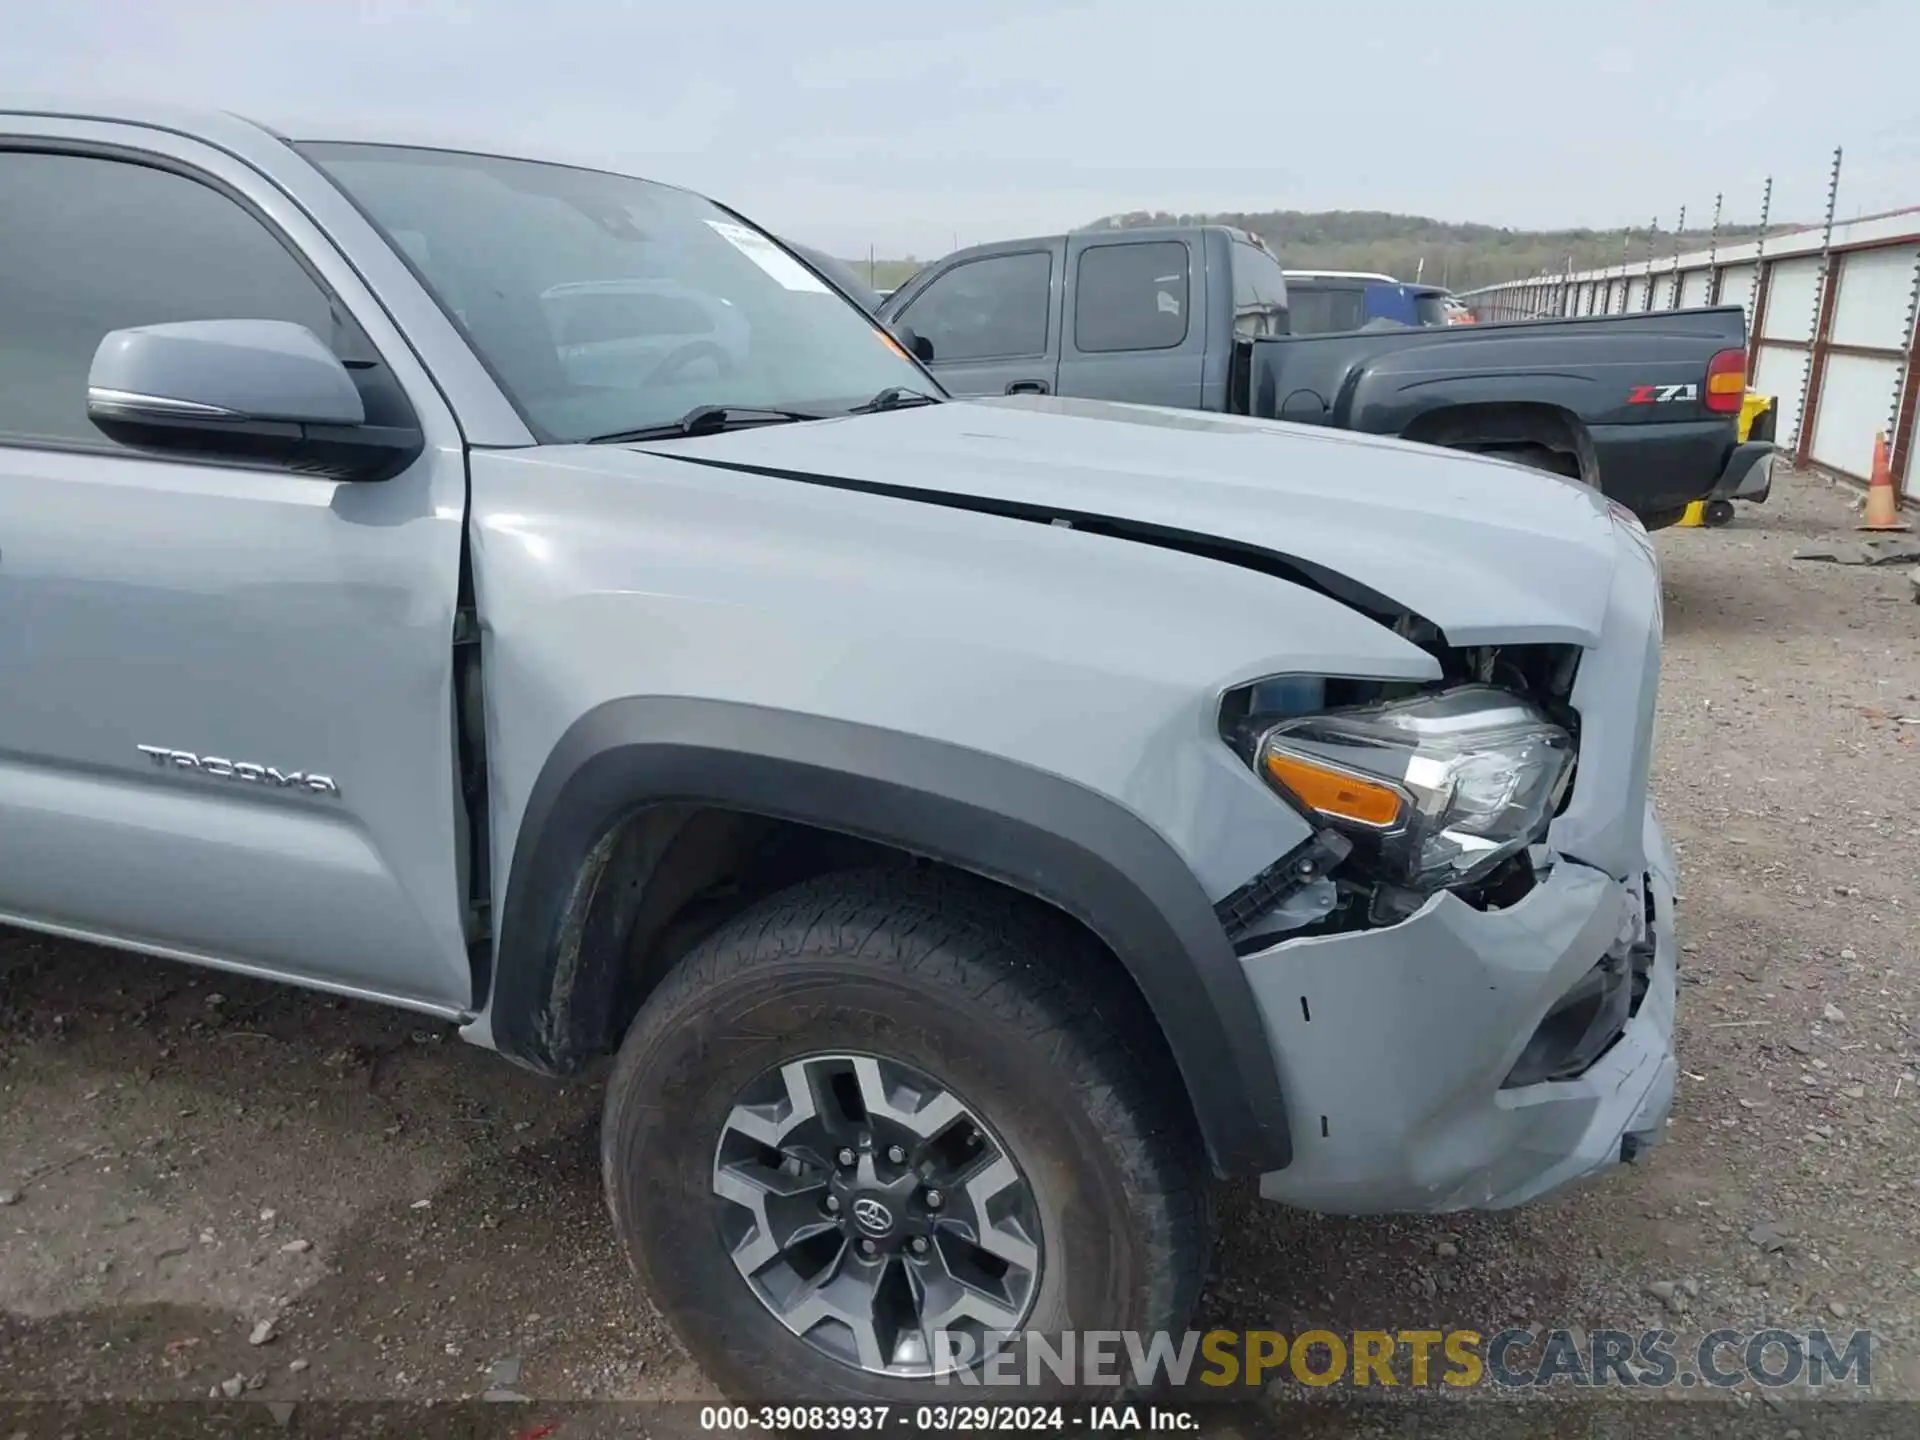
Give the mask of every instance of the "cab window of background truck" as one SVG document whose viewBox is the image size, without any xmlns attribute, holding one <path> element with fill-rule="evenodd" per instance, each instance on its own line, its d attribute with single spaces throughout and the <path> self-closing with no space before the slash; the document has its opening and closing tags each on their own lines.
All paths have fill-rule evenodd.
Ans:
<svg viewBox="0 0 1920 1440">
<path fill-rule="evenodd" d="M 240 318 L 290 321 L 306 327 L 348 359 L 355 351 L 326 294 L 278 239 L 240 205 L 208 184 L 150 165 L 79 155 L 0 150 L 0 437 L 18 443 L 117 448 L 86 416 L 88 370 L 101 340 L 111 330 L 171 322 Z"/>
<path fill-rule="evenodd" d="M 1189 323 L 1189 258 L 1186 244 L 1174 241 L 1089 246 L 1080 253 L 1075 273 L 1074 347 L 1085 353 L 1171 349 L 1185 341 Z"/>
<path fill-rule="evenodd" d="M 964 261 L 939 275 L 902 312 L 901 319 L 932 344 L 934 359 L 939 362 L 983 360 L 1043 355 L 1047 352 L 1053 260 L 1046 251 L 1025 251 Z"/>
</svg>

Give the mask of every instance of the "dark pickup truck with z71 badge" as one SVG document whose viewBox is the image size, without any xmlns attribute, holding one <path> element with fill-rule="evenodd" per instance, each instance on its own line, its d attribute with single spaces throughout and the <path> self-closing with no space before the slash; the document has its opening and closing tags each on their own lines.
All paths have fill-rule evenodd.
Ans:
<svg viewBox="0 0 1920 1440">
<path fill-rule="evenodd" d="M 1152 404 L 1313 424 L 1495 455 L 1594 485 L 1653 529 L 1673 524 L 1693 501 L 1766 498 L 1774 447 L 1738 435 L 1745 383 L 1745 317 L 1738 306 L 1460 326 L 1367 322 L 1356 279 L 1350 326 L 1320 331 L 1340 313 L 1335 278 L 1290 279 L 1258 238 L 1220 225 L 1085 232 L 972 246 L 933 263 L 888 297 L 879 312 L 884 322 L 909 325 L 934 373 L 956 395 L 1040 394 Z M 1313 286 L 1315 303 L 1294 313 L 1289 292 L 1302 282 Z"/>
</svg>

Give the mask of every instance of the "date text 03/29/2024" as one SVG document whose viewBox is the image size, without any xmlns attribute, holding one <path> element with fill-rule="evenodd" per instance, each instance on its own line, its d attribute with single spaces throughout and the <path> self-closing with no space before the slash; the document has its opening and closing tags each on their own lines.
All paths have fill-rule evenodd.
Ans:
<svg viewBox="0 0 1920 1440">
<path fill-rule="evenodd" d="M 704 1406 L 700 1414 L 701 1429 L 723 1433 L 905 1433 L 1123 1432 L 1198 1433 L 1202 1424 L 1196 1411 L 1175 1405 L 1120 1404 L 1071 1406 L 1063 1405 L 926 1404 L 913 1406 L 845 1405 Z"/>
</svg>

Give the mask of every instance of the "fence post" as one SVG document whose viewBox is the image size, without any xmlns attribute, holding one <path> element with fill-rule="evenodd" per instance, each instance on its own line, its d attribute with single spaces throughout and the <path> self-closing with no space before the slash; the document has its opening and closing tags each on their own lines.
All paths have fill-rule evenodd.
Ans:
<svg viewBox="0 0 1920 1440">
<path fill-rule="evenodd" d="M 1643 297 L 1641 309 L 1643 313 L 1651 311 L 1652 307 L 1653 279 L 1653 261 L 1658 220 L 1656 215 L 1650 224 L 1647 240 Z"/>
<path fill-rule="evenodd" d="M 1678 310 L 1681 280 L 1680 262 L 1683 237 L 1685 231 L 1687 210 L 1684 205 L 1680 208 L 1673 243 L 1672 272 L 1667 309 Z"/>
<path fill-rule="evenodd" d="M 1722 213 L 1723 192 L 1716 194 L 1713 218 L 1710 234 L 1707 303 L 1709 307 L 1718 305 L 1721 286 L 1721 273 L 1717 264 L 1717 245 Z"/>
<path fill-rule="evenodd" d="M 1842 158 L 1842 147 L 1836 147 L 1830 175 L 1829 191 L 1816 285 L 1813 325 L 1807 350 L 1794 438 L 1791 447 L 1796 466 L 1804 466 L 1810 456 L 1813 422 L 1812 410 L 1817 407 L 1825 368 L 1826 351 L 1838 278 L 1838 263 L 1832 251 L 1832 239 Z"/>
<path fill-rule="evenodd" d="M 1896 494 L 1904 498 L 1908 492 L 1907 478 L 1912 459 L 1910 442 L 1914 425 L 1916 398 L 1920 396 L 1920 384 L 1916 384 L 1916 376 L 1920 376 L 1920 254 L 1917 254 L 1906 319 L 1904 354 L 1896 387 L 1889 439 L 1891 450 L 1890 467 L 1896 486 Z"/>
<path fill-rule="evenodd" d="M 1749 350 L 1746 370 L 1750 384 L 1757 376 L 1771 270 L 1765 261 L 1765 249 L 1770 213 L 1772 179 L 1770 175 L 1765 182 L 1755 259 L 1755 275 L 1747 303 L 1748 317 L 1747 321 Z"/>
</svg>

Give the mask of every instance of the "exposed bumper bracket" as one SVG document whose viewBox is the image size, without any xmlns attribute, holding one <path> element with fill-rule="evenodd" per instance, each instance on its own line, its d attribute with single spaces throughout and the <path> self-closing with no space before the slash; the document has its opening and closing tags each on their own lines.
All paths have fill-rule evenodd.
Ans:
<svg viewBox="0 0 1920 1440">
<path fill-rule="evenodd" d="M 1255 923 L 1301 887 L 1320 881 L 1352 851 L 1352 843 L 1333 830 L 1320 830 L 1261 872 L 1215 903 L 1214 909 L 1230 941 L 1237 942 L 1249 933 Z"/>
</svg>

